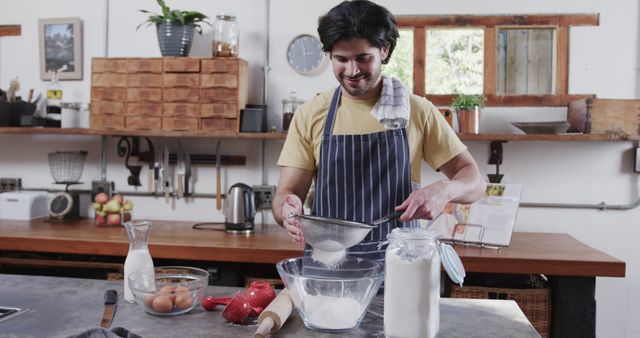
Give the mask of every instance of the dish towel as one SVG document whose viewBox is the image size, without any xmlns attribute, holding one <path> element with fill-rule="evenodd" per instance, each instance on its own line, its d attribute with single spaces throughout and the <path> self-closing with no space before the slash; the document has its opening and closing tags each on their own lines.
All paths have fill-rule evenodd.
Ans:
<svg viewBox="0 0 640 338">
<path fill-rule="evenodd" d="M 404 128 L 407 126 L 410 114 L 410 93 L 401 81 L 395 78 L 387 76 L 382 76 L 382 89 L 381 96 L 371 112 L 372 116 L 385 126 L 385 129 L 395 129 Z"/>
</svg>

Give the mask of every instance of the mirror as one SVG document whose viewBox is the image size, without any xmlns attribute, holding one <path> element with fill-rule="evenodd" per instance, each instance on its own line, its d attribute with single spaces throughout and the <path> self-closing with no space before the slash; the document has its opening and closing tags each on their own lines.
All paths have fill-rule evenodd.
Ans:
<svg viewBox="0 0 640 338">
<path fill-rule="evenodd" d="M 556 42 L 555 29 L 551 28 L 519 29 L 509 28 L 498 28 L 497 33 L 497 94 L 502 95 L 555 95 L 556 53 L 555 47 Z"/>
</svg>

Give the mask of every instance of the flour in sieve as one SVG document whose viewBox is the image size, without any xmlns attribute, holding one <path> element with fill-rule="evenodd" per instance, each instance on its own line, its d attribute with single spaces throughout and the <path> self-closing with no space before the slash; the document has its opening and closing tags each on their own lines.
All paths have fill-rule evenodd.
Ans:
<svg viewBox="0 0 640 338">
<path fill-rule="evenodd" d="M 317 296 L 306 294 L 303 301 L 306 321 L 314 327 L 337 330 L 353 328 L 357 323 L 359 318 L 362 313 L 362 305 L 354 299 L 346 297 L 334 297 L 319 295 Z"/>
<path fill-rule="evenodd" d="M 327 251 L 320 249 L 314 247 L 311 254 L 311 258 L 315 261 L 320 263 L 329 269 L 333 269 L 340 265 L 341 262 L 345 259 L 346 255 L 346 249 L 343 249 L 335 251 Z"/>
</svg>

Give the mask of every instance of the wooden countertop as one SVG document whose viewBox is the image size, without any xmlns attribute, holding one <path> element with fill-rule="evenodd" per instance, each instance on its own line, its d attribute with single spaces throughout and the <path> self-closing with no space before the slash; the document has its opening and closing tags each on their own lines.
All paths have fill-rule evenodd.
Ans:
<svg viewBox="0 0 640 338">
<path fill-rule="evenodd" d="M 254 234 L 233 234 L 223 231 L 191 229 L 194 222 L 153 221 L 149 237 L 149 250 L 153 258 L 256 263 L 275 263 L 281 260 L 302 255 L 302 248 L 293 243 L 279 225 L 256 226 Z M 64 223 L 56 223 L 46 222 L 43 218 L 30 221 L 16 221 L 4 220 L 0 221 L 0 246 L 1 250 L 78 254 L 124 256 L 128 254 L 128 240 L 124 226 L 96 226 L 90 218 Z"/>
<path fill-rule="evenodd" d="M 511 273 L 536 273 L 560 276 L 592 276 L 625 277 L 625 262 L 590 247 L 566 234 L 546 233 L 516 233 L 512 235 L 511 247 L 496 249 L 454 245 L 468 272 Z M 291 241 L 278 225 L 257 226 L 252 235 L 232 234 L 221 231 L 193 230 L 192 222 L 154 221 L 148 242 L 151 255 L 155 258 L 273 264 L 280 260 L 301 255 L 303 250 Z M 68 223 L 51 223 L 38 219 L 31 221 L 0 220 L 0 248 L 4 250 L 76 254 L 126 256 L 128 249 L 128 241 L 124 227 L 95 226 L 92 220 L 86 219 Z"/>
<path fill-rule="evenodd" d="M 560 276 L 576 276 L 625 277 L 625 262 L 608 255 L 581 242 L 567 234 L 559 233 L 538 233 L 514 232 L 509 247 L 497 249 L 458 245 L 454 246 L 463 261 L 466 270 L 472 272 L 542 274 Z"/>
</svg>

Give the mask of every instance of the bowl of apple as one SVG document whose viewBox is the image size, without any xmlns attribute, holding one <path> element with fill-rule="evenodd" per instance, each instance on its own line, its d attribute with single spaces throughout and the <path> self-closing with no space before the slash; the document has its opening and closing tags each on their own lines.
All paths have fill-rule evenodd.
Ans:
<svg viewBox="0 0 640 338">
<path fill-rule="evenodd" d="M 108 194 L 101 192 L 94 197 L 95 221 L 95 225 L 121 225 L 125 222 L 129 221 L 133 218 L 131 214 L 133 207 L 133 202 L 129 199 L 125 199 L 123 195 L 119 194 L 114 194 L 110 199 Z"/>
</svg>

